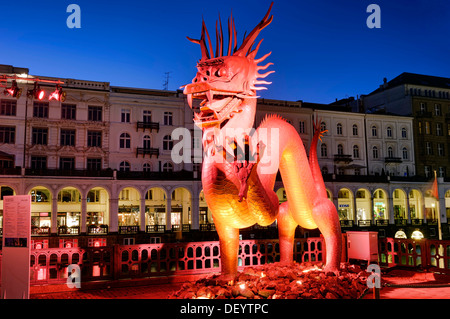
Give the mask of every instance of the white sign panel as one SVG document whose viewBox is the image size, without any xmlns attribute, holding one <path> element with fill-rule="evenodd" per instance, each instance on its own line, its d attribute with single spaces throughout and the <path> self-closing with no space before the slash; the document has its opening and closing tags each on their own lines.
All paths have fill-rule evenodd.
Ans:
<svg viewBox="0 0 450 319">
<path fill-rule="evenodd" d="M 2 260 L 1 283 L 1 299 L 29 299 L 30 265 L 31 241 L 31 195 L 19 195 L 17 196 L 3 196 L 3 249 Z"/>
</svg>

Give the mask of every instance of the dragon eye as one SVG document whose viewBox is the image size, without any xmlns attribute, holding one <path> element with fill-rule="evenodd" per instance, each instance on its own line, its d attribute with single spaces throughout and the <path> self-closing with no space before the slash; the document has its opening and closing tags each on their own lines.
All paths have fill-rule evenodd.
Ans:
<svg viewBox="0 0 450 319">
<path fill-rule="evenodd" d="M 216 71 L 214 75 L 217 77 L 222 77 L 227 75 L 227 70 L 225 68 L 221 68 L 217 70 Z"/>
</svg>

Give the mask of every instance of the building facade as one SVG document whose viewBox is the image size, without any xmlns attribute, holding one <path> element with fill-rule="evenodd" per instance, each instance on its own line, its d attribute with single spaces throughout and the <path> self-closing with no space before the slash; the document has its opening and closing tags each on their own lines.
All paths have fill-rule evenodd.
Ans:
<svg viewBox="0 0 450 319">
<path fill-rule="evenodd" d="M 66 94 L 64 101 L 35 98 L 26 94 L 16 97 L 5 93 L 0 98 L 1 108 L 0 117 L 1 123 L 0 211 L 3 209 L 3 196 L 29 194 L 32 200 L 32 232 L 34 245 L 83 245 L 124 243 L 147 243 L 152 240 L 196 240 L 217 238 L 211 214 L 203 196 L 201 182 L 201 163 L 174 161 L 172 149 L 180 142 L 172 134 L 176 128 L 184 128 L 191 133 L 195 131 L 192 121 L 193 115 L 182 92 L 118 87 L 102 82 L 32 76 L 25 73 L 20 81 L 18 70 L 13 69 L 0 75 L 6 88 L 12 86 L 11 78 L 15 77 L 23 93 L 33 88 L 32 84 L 39 80 L 42 88 L 49 92 L 54 89 L 47 81 L 59 81 Z M 302 138 L 305 148 L 309 152 L 315 119 L 321 119 L 322 128 L 328 130 L 318 147 L 319 161 L 330 199 L 336 205 L 343 229 L 366 229 L 377 230 L 384 236 L 394 236 L 400 229 L 409 237 L 414 230 L 420 229 L 425 236 L 435 238 L 438 232 L 438 210 L 444 236 L 448 235 L 447 218 L 450 214 L 450 185 L 444 177 L 439 180 L 439 202 L 429 196 L 430 180 L 417 180 L 413 117 L 349 112 L 337 106 L 291 101 L 259 99 L 255 123 L 257 126 L 267 114 L 279 114 L 294 126 Z M 275 190 L 281 202 L 286 200 L 282 180 L 277 180 Z M 247 233 L 253 237 L 258 231 L 261 236 L 269 236 L 268 229 L 254 227 Z M 199 144 L 200 140 L 195 135 L 187 146 Z M 276 237 L 276 223 L 269 228 Z M 200 156 L 192 150 L 191 158 Z M 373 135 L 374 126 L 378 133 Z"/>
<path fill-rule="evenodd" d="M 403 115 L 413 117 L 414 151 L 417 171 L 416 175 L 432 178 L 434 169 L 440 177 L 448 176 L 450 168 L 449 154 L 450 146 L 450 78 L 439 77 L 408 73 L 403 73 L 388 82 L 385 78 L 383 84 L 376 90 L 367 95 L 362 97 L 363 105 L 367 112 Z"/>
</svg>

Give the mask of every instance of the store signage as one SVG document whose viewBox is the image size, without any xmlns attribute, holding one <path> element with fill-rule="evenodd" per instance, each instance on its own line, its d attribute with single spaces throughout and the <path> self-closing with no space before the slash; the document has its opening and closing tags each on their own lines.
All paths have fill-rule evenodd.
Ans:
<svg viewBox="0 0 450 319">
<path fill-rule="evenodd" d="M 19 195 L 17 196 L 3 196 L 3 239 L 2 260 L 1 283 L 1 299 L 29 299 L 30 273 L 31 232 L 31 195 Z"/>
</svg>

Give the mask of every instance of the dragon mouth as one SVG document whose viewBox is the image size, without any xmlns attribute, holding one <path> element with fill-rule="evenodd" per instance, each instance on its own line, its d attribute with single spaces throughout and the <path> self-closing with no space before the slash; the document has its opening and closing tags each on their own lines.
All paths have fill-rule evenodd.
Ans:
<svg viewBox="0 0 450 319">
<path fill-rule="evenodd" d="M 202 90 L 189 90 L 188 85 L 185 89 L 185 93 L 187 96 L 187 100 L 189 105 L 194 112 L 194 123 L 201 128 L 205 128 L 217 126 L 221 128 L 237 113 L 242 111 L 239 107 L 241 104 L 242 100 L 236 92 L 232 92 L 220 91 L 212 89 Z M 193 105 L 193 99 L 198 99 L 202 100 L 199 106 Z"/>
</svg>

